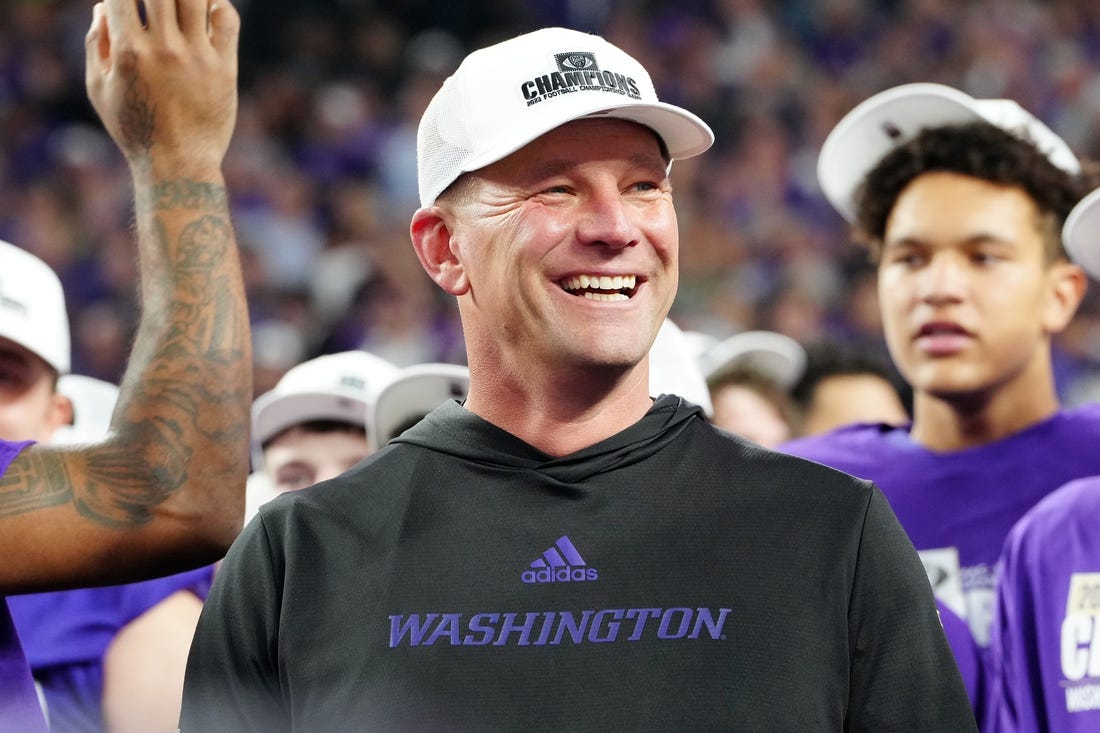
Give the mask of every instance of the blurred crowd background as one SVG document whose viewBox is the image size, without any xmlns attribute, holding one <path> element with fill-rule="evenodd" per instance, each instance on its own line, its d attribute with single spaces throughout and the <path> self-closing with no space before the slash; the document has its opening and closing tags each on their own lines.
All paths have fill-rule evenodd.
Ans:
<svg viewBox="0 0 1100 733">
<path fill-rule="evenodd" d="M 651 72 L 661 97 L 699 113 L 716 130 L 717 145 L 704 156 L 676 163 L 672 172 L 681 225 L 682 281 L 672 317 L 681 327 L 720 338 L 749 329 L 774 330 L 804 342 L 830 338 L 883 348 L 872 269 L 816 186 L 815 165 L 822 141 L 840 116 L 874 92 L 905 82 L 936 80 L 980 97 L 1012 97 L 1050 124 L 1082 158 L 1100 159 L 1100 3 L 1090 0 L 859 1 L 855 0 L 484 0 L 372 2 L 368 0 L 236 0 L 243 17 L 240 120 L 225 168 L 246 269 L 255 336 L 256 394 L 266 391 L 289 366 L 323 353 L 363 347 L 399 365 L 430 361 L 465 362 L 455 307 L 420 270 L 408 240 L 408 219 L 417 206 L 415 148 L 416 123 L 430 96 L 468 50 L 543 25 L 562 25 L 599 33 L 639 58 Z M 83 43 L 93 0 L 4 0 L 0 5 L 0 237 L 35 252 L 58 271 L 66 288 L 73 328 L 74 371 L 113 382 L 121 376 L 136 318 L 136 284 L 129 181 L 125 166 L 85 100 Z M 1100 395 L 1100 285 L 1094 284 L 1079 317 L 1057 344 L 1058 389 L 1071 405 Z"/>
</svg>

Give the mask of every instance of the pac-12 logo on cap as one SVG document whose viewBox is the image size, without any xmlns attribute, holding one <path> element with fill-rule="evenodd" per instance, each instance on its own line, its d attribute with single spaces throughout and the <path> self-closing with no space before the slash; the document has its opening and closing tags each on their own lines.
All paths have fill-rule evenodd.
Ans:
<svg viewBox="0 0 1100 733">
<path fill-rule="evenodd" d="M 568 52 L 564 53 L 555 54 L 555 58 L 559 70 L 563 72 L 582 71 L 600 71 L 593 52 Z"/>
</svg>

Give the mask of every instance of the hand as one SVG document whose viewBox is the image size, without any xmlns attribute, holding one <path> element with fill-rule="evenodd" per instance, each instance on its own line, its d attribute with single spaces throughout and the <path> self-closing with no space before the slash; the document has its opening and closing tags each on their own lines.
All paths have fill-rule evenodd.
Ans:
<svg viewBox="0 0 1100 733">
<path fill-rule="evenodd" d="M 92 23 L 86 38 L 86 85 L 89 97 L 108 131 L 127 158 L 132 168 L 180 172 L 219 169 L 231 139 L 237 111 L 237 48 L 241 18 L 228 0 L 144 0 L 144 24 L 137 0 L 106 0 L 95 4 Z"/>
</svg>

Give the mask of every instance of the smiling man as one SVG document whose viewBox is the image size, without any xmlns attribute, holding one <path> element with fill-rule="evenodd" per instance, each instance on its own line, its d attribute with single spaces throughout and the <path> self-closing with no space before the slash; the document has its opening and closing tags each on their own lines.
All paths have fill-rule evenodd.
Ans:
<svg viewBox="0 0 1100 733">
<path fill-rule="evenodd" d="M 709 425 L 701 409 L 675 396 L 650 397 L 649 352 L 677 292 L 678 233 L 669 174 L 671 160 L 701 153 L 713 142 L 709 127 L 688 111 L 659 102 L 647 73 L 635 60 L 597 36 L 546 28 L 472 53 L 443 85 L 422 117 L 417 143 L 421 206 L 410 223 L 413 245 L 429 277 L 458 300 L 469 360 L 469 393 L 464 402 L 448 401 L 345 475 L 265 505 L 227 556 L 201 620 L 188 663 L 181 731 L 672 730 L 956 731 L 973 729 L 972 717 L 918 558 L 883 498 L 870 483 L 748 443 Z"/>
<path fill-rule="evenodd" d="M 1100 472 L 1100 407 L 1062 410 L 1056 393 L 1051 360 L 1051 340 L 1072 318 L 1086 290 L 1085 273 L 1066 256 L 1061 237 L 1063 221 L 1089 188 L 1078 161 L 1062 140 L 1032 115 L 1010 100 L 976 100 L 952 88 L 916 83 L 889 90 L 862 103 L 838 124 L 823 146 L 818 171 L 825 193 L 869 246 L 878 266 L 878 292 L 887 343 L 896 365 L 913 389 L 913 421 L 903 426 L 861 425 L 790 443 L 782 449 L 871 480 L 880 486 L 921 555 L 940 601 L 967 621 L 978 646 L 987 647 L 994 600 L 994 566 L 1009 527 L 1031 506 L 1067 480 Z"/>
</svg>

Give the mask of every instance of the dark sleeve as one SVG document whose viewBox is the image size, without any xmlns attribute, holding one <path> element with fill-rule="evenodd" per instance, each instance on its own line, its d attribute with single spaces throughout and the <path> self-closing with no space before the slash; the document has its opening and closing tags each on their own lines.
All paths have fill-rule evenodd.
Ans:
<svg viewBox="0 0 1100 733">
<path fill-rule="evenodd" d="M 916 551 L 879 490 L 874 488 L 868 505 L 860 541 L 849 612 L 850 678 L 846 731 L 912 731 L 953 733 L 977 730 L 974 714 L 952 653 L 939 620 L 931 588 Z"/>
<path fill-rule="evenodd" d="M 231 548 L 217 573 L 209 595 L 204 605 L 187 661 L 179 733 L 204 733 L 208 731 L 239 733 L 250 731 L 273 733 L 291 729 L 282 699 L 277 646 L 284 565 L 271 541 L 261 516 L 251 522 Z"/>
</svg>

